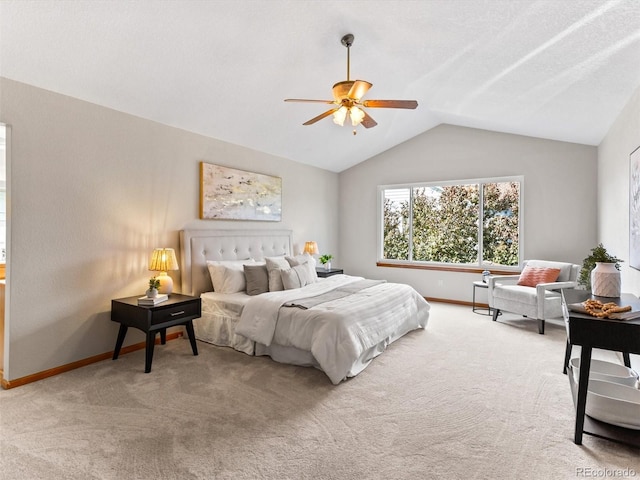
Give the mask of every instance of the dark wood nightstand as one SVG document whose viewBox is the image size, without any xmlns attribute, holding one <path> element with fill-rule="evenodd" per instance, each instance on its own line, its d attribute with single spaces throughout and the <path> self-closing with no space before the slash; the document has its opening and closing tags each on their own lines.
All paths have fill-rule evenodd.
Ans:
<svg viewBox="0 0 640 480">
<path fill-rule="evenodd" d="M 149 373 L 151 369 L 156 333 L 161 332 L 161 344 L 166 344 L 166 329 L 174 326 L 185 325 L 194 355 L 198 355 L 192 320 L 201 316 L 201 298 L 178 294 L 171 294 L 168 300 L 153 306 L 146 306 L 138 305 L 138 296 L 124 298 L 112 300 L 111 321 L 121 323 L 113 356 L 113 360 L 117 360 L 129 326 L 136 328 L 146 333 L 146 344 L 145 373 Z"/>
<path fill-rule="evenodd" d="M 332 276 L 332 275 L 343 274 L 343 269 L 337 269 L 333 268 L 329 269 L 321 268 L 316 268 L 317 276 L 321 278 L 324 278 Z"/>
</svg>

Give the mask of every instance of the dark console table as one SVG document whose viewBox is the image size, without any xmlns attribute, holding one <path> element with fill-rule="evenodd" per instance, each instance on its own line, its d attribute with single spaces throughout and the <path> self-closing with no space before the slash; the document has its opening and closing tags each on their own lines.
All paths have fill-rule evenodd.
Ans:
<svg viewBox="0 0 640 480">
<path fill-rule="evenodd" d="M 146 333 L 145 373 L 149 373 L 151 369 L 156 334 L 160 331 L 162 344 L 166 343 L 166 329 L 173 326 L 184 325 L 186 329 L 194 355 L 198 355 L 192 320 L 201 316 L 201 298 L 178 294 L 171 294 L 168 300 L 153 306 L 138 305 L 138 296 L 112 300 L 111 321 L 121 323 L 113 356 L 113 360 L 117 360 L 129 326 L 134 327 Z"/>
<path fill-rule="evenodd" d="M 583 433 L 613 440 L 640 448 L 640 430 L 635 430 L 624 428 L 602 422 L 585 415 L 589 376 L 592 352 L 593 348 L 618 351 L 623 353 L 625 364 L 629 367 L 629 353 L 640 354 L 640 319 L 626 320 L 601 319 L 590 315 L 571 311 L 566 307 L 565 312 L 565 318 L 567 330 L 567 352 L 565 356 L 565 372 L 568 364 L 572 345 L 581 345 L 580 372 L 577 393 L 573 392 L 576 411 L 574 441 L 578 446 L 582 444 Z M 634 311 L 640 310 L 640 300 L 632 294 L 623 294 L 617 298 L 591 296 L 590 292 L 582 290 L 563 289 L 562 293 L 564 305 L 579 303 L 591 298 L 598 300 L 604 303 L 613 302 L 619 305 L 631 305 Z"/>
</svg>

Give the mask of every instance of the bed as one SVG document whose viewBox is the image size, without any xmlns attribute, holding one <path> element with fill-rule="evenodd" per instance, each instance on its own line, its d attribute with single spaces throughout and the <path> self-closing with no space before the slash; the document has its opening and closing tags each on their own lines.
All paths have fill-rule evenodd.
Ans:
<svg viewBox="0 0 640 480">
<path fill-rule="evenodd" d="M 391 343 L 412 330 L 425 328 L 428 323 L 430 304 L 410 286 L 348 275 L 336 275 L 320 280 L 315 274 L 315 261 L 309 255 L 294 255 L 291 230 L 184 230 L 180 232 L 182 292 L 202 298 L 202 317 L 194 323 L 195 336 L 199 340 L 220 346 L 226 346 L 249 355 L 267 355 L 277 362 L 315 367 L 325 372 L 332 383 L 336 384 L 359 373 Z"/>
</svg>

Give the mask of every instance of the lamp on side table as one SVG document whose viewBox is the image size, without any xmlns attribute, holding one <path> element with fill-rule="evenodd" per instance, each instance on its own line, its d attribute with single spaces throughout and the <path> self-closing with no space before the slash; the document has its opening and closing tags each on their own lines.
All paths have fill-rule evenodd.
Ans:
<svg viewBox="0 0 640 480">
<path fill-rule="evenodd" d="M 173 280 L 166 272 L 170 270 L 179 270 L 177 259 L 173 248 L 157 248 L 152 252 L 148 270 L 161 272 L 157 277 L 160 282 L 160 287 L 157 291 L 162 294 L 171 294 L 173 289 Z"/>
</svg>

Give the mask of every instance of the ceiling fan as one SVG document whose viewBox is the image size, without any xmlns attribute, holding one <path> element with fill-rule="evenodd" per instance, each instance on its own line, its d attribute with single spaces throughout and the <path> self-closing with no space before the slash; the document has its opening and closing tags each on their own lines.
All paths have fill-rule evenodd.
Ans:
<svg viewBox="0 0 640 480">
<path fill-rule="evenodd" d="M 419 104 L 414 100 L 362 100 L 362 98 L 373 85 L 369 82 L 362 80 L 350 80 L 350 49 L 354 40 L 354 34 L 348 34 L 342 37 L 341 42 L 347 49 L 347 80 L 336 83 L 332 86 L 334 100 L 285 99 L 285 102 L 305 102 L 333 104 L 335 107 L 307 121 L 302 125 L 311 125 L 332 114 L 334 123 L 343 126 L 348 114 L 354 127 L 361 124 L 366 128 L 372 128 L 378 124 L 362 107 L 373 108 L 390 108 L 415 109 Z M 354 136 L 357 131 L 353 130 Z"/>
</svg>

